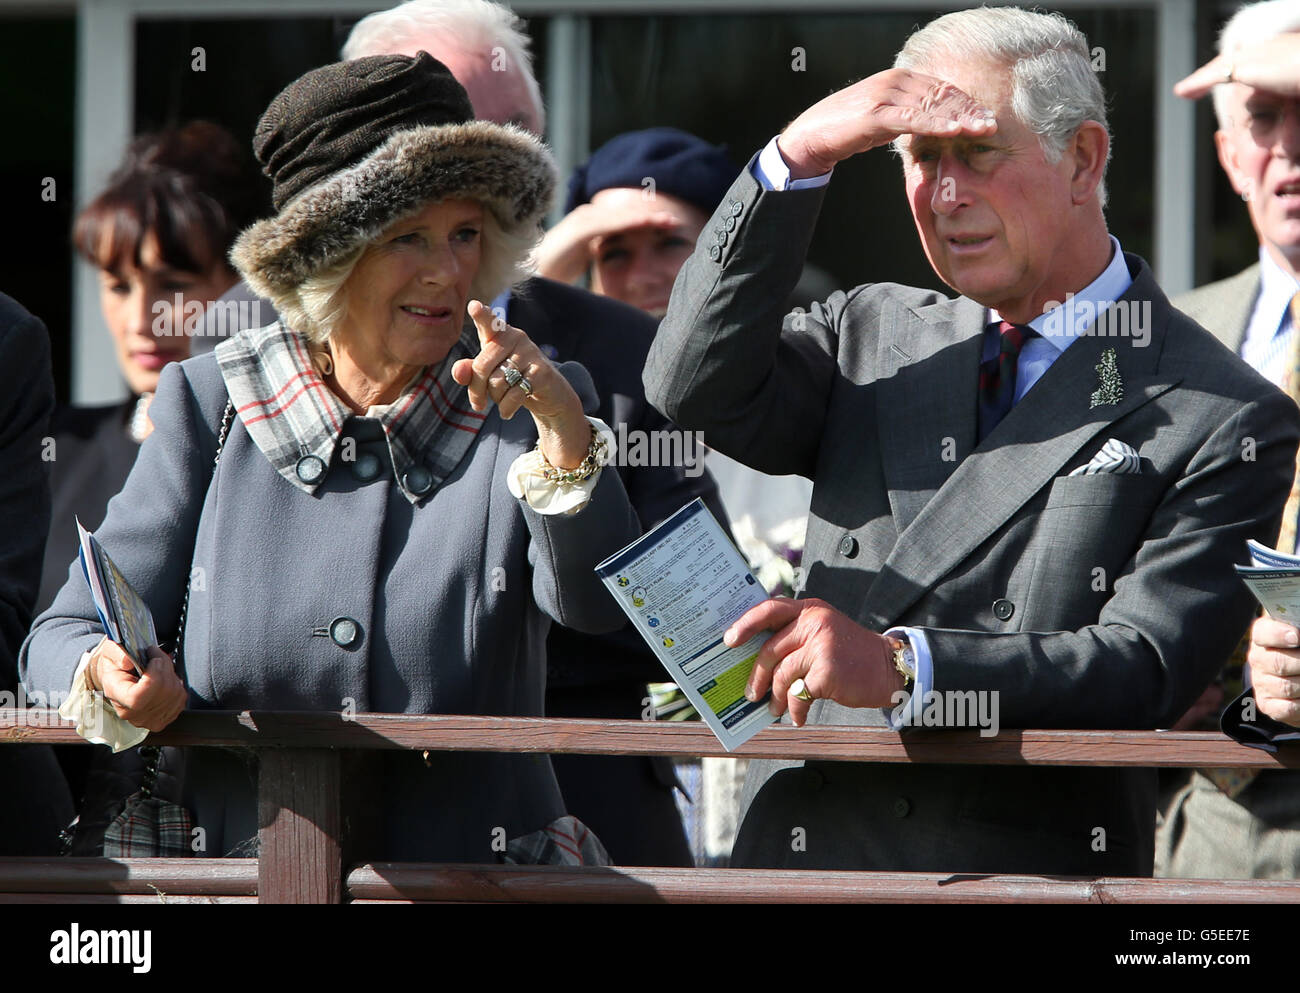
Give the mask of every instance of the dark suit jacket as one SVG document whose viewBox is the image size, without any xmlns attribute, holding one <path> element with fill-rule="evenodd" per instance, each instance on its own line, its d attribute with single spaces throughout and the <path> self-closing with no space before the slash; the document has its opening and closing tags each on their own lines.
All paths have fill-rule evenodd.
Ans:
<svg viewBox="0 0 1300 993">
<path fill-rule="evenodd" d="M 40 588 L 35 614 L 43 611 L 68 579 L 70 568 L 77 568 L 78 542 L 75 521 L 79 519 L 88 530 L 94 531 L 103 520 L 108 501 L 122 489 L 140 448 L 128 433 L 128 421 L 135 407 L 135 397 L 123 403 L 92 407 L 65 407 L 57 409 L 49 426 L 57 455 L 51 466 L 51 529 L 45 552 Z"/>
<path fill-rule="evenodd" d="M 765 193 L 746 171 L 733 186 L 679 277 L 644 377 L 650 400 L 685 427 L 703 429 L 709 445 L 767 472 L 807 474 L 815 482 L 805 558 L 808 596 L 821 597 L 873 631 L 900 624 L 924 628 L 934 658 L 934 690 L 996 692 L 1002 728 L 1150 728 L 1170 725 L 1202 691 L 1249 622 L 1252 600 L 1233 573 L 1247 539 L 1275 532 L 1290 483 L 1300 427 L 1296 406 L 1170 305 L 1141 258 L 1126 257 L 1134 281 L 1124 300 L 1150 309 L 1150 339 L 1098 334 L 1078 338 L 988 438 L 976 444 L 976 395 L 985 309 L 974 301 L 892 284 L 863 285 L 783 321 L 779 303 L 796 280 L 824 191 Z M 751 767 L 752 800 L 732 858 L 737 864 L 947 871 L 1151 874 L 1156 774 L 1146 770 L 809 763 L 777 772 L 772 762 Z M 1141 474 L 1069 476 L 1114 436 L 1142 455 Z M 823 724 L 885 724 L 885 714 L 818 701 L 810 719 Z M 1093 406 L 1101 358 L 1112 348 L 1124 386 L 1121 401 Z"/>
<path fill-rule="evenodd" d="M 0 706 L 14 706 L 18 691 L 17 654 L 32 620 L 50 514 L 48 425 L 54 403 L 48 334 L 42 322 L 9 297 L 0 293 L 0 444 L 0 690 L 9 695 Z M 0 745 L 0 790 L 6 799 L 0 806 L 0 855 L 50 855 L 58 850 L 58 832 L 72 817 L 71 797 L 51 749 L 45 746 Z"/>
</svg>

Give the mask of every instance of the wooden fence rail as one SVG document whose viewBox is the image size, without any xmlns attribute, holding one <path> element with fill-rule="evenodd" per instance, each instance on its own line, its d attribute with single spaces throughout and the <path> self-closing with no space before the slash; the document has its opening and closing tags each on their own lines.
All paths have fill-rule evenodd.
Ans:
<svg viewBox="0 0 1300 993">
<path fill-rule="evenodd" d="M 391 749 L 738 757 L 993 765 L 1299 768 L 1300 754 L 1249 749 L 1213 732 L 1024 730 L 983 737 L 976 731 L 910 730 L 903 733 L 873 728 L 772 726 L 729 754 L 702 724 L 527 718 L 249 711 L 186 713 L 164 732 L 149 736 L 150 744 L 249 747 L 259 752 L 259 859 L 0 859 L 0 902 L 289 902 L 322 903 L 394 901 L 721 902 L 870 901 L 1154 903 L 1300 901 L 1300 882 L 1094 879 L 904 873 L 417 865 L 379 862 L 345 871 L 340 852 L 339 757 L 341 749 Z M 0 709 L 0 745 L 84 743 L 73 728 L 45 709 Z"/>
</svg>

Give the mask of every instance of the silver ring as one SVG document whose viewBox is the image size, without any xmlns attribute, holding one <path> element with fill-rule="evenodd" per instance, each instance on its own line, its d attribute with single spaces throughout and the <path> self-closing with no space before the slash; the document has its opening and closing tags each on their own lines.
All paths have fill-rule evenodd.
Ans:
<svg viewBox="0 0 1300 993">
<path fill-rule="evenodd" d="M 530 381 L 525 377 L 521 377 L 517 385 L 523 392 L 527 396 L 531 397 L 533 391 Z"/>
<path fill-rule="evenodd" d="M 512 365 L 507 367 L 503 365 L 505 379 L 509 387 L 513 387 L 517 386 L 524 381 L 524 377 L 520 371 Z"/>
<path fill-rule="evenodd" d="M 789 689 L 789 693 L 796 698 L 809 703 L 815 699 L 808 690 L 803 678 L 797 678 L 791 685 Z"/>
</svg>

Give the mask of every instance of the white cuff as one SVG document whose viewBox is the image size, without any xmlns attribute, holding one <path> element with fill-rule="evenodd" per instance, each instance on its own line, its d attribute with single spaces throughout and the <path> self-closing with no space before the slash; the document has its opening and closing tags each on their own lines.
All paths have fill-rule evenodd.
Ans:
<svg viewBox="0 0 1300 993">
<path fill-rule="evenodd" d="M 789 167 L 780 152 L 777 136 L 772 138 L 760 153 L 751 170 L 755 178 L 765 189 L 773 191 L 799 190 L 817 188 L 828 184 L 833 171 L 805 179 L 791 180 Z"/>
<path fill-rule="evenodd" d="M 507 471 L 507 481 L 510 492 L 517 499 L 522 499 L 536 512 L 543 515 L 576 514 L 587 505 L 603 470 L 599 469 L 586 479 L 577 483 L 561 483 L 548 480 L 543 472 L 547 464 L 540 452 L 534 448 L 516 458 Z M 603 437 L 608 447 L 608 464 L 613 463 L 617 453 L 614 433 L 602 420 L 588 416 L 593 431 Z"/>
<path fill-rule="evenodd" d="M 93 652 L 87 650 L 81 658 L 72 682 L 71 692 L 61 705 L 58 712 L 64 720 L 76 721 L 76 732 L 91 743 L 109 745 L 115 753 L 140 744 L 149 734 L 148 730 L 138 728 L 119 717 L 101 693 L 94 691 L 89 681 L 88 665 Z"/>
</svg>

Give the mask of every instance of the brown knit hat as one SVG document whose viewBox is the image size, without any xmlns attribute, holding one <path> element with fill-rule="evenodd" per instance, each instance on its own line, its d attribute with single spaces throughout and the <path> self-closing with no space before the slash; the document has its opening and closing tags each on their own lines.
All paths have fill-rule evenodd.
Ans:
<svg viewBox="0 0 1300 993">
<path fill-rule="evenodd" d="M 415 57 L 383 55 L 329 65 L 310 71 L 289 85 L 273 100 L 255 129 L 254 152 L 274 185 L 272 200 L 279 214 L 245 229 L 232 248 L 231 260 L 255 292 L 272 300 L 291 325 L 301 312 L 296 290 L 305 280 L 338 262 L 396 221 L 439 199 L 464 198 L 479 200 L 508 234 L 537 231 L 552 202 L 558 173 L 549 151 L 534 135 L 514 126 L 474 120 L 470 99 L 446 67 L 422 51 Z"/>
</svg>

